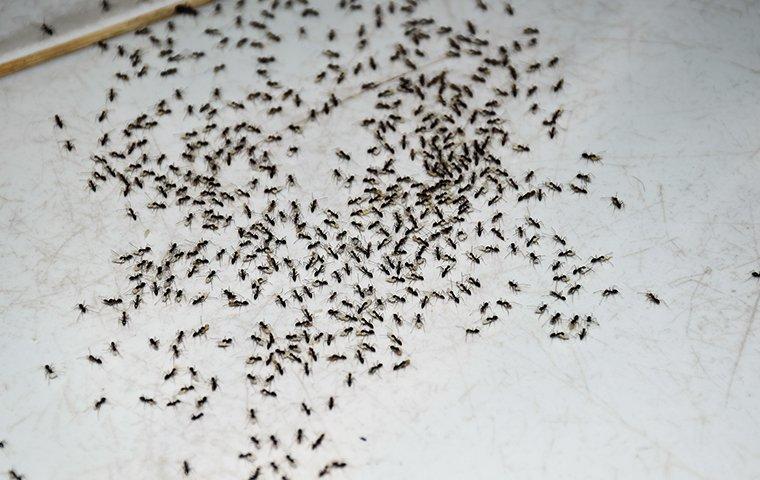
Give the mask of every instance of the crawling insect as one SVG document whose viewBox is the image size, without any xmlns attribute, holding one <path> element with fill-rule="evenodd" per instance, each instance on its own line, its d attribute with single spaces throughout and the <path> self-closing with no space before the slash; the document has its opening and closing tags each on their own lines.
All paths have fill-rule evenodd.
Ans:
<svg viewBox="0 0 760 480">
<path fill-rule="evenodd" d="M 11 480 L 24 480 L 25 476 L 18 473 L 14 470 L 12 469 L 8 471 L 8 474 Z"/>
<path fill-rule="evenodd" d="M 660 305 L 661 301 L 654 293 L 650 292 L 645 292 L 645 296 L 650 303 L 652 303 L 656 305 Z"/>
<path fill-rule="evenodd" d="M 312 443 L 311 448 L 313 450 L 317 449 L 321 444 L 324 439 L 325 435 L 323 432 L 316 440 Z"/>
<path fill-rule="evenodd" d="M 607 297 L 612 296 L 619 294 L 619 290 L 615 287 L 611 287 L 604 290 L 603 289 L 602 295 L 603 297 Z"/>
<path fill-rule="evenodd" d="M 581 158 L 582 158 L 588 161 L 596 163 L 601 161 L 602 157 L 599 155 L 594 153 L 584 152 L 581 154 Z"/>
<path fill-rule="evenodd" d="M 403 369 L 409 366 L 411 362 L 408 358 L 398 363 L 393 366 L 393 370 L 396 371 Z"/>
</svg>

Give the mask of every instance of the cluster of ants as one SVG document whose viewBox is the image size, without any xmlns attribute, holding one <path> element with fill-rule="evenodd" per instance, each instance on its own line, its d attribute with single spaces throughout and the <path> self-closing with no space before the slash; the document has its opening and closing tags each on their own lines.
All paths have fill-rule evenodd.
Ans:
<svg viewBox="0 0 760 480">
<path fill-rule="evenodd" d="M 114 74 L 118 83 L 169 82 L 174 92 L 118 129 L 98 136 L 98 150 L 89 153 L 92 170 L 85 182 L 94 195 L 126 200 L 125 223 L 158 216 L 179 220 L 185 235 L 166 245 L 147 245 L 121 252 L 114 260 L 126 273 L 130 288 L 100 302 L 118 317 L 117 329 L 126 327 L 146 302 L 201 307 L 213 301 L 239 312 L 250 336 L 214 340 L 219 349 L 247 349 L 244 379 L 263 408 L 276 409 L 283 392 L 277 386 L 291 375 L 310 377 L 316 370 L 342 369 L 342 388 L 351 388 L 363 378 L 412 366 L 402 335 L 426 328 L 432 306 L 473 306 L 462 332 L 465 338 L 526 313 L 537 316 L 551 339 L 584 341 L 597 321 L 593 312 L 574 310 L 574 297 L 599 294 L 601 301 L 622 294 L 614 284 L 594 293 L 583 285 L 596 269 L 607 268 L 612 254 L 595 252 L 585 256 L 573 248 L 572 241 L 529 212 L 532 205 L 570 196 L 592 196 L 592 174 L 582 170 L 570 178 L 540 178 L 536 171 L 516 168 L 530 163 L 531 146 L 506 118 L 519 117 L 520 129 L 541 133 L 530 138 L 552 142 L 566 130 L 560 97 L 565 87 L 558 56 L 541 54 L 539 28 L 520 26 L 510 41 L 496 41 L 469 19 L 458 27 L 445 25 L 418 10 L 431 5 L 417 0 L 368 2 L 341 0 L 330 7 L 342 10 L 356 31 L 348 38 L 320 20 L 321 10 L 306 0 L 260 0 L 252 10 L 241 0 L 233 4 L 216 3 L 212 13 L 183 6 L 176 13 L 222 19 L 219 28 L 208 27 L 200 33 L 217 50 L 187 52 L 173 37 L 175 30 L 191 27 L 186 21 L 167 22 L 165 35 L 146 27 L 114 49 L 127 66 Z M 338 145 L 324 158 L 303 158 L 330 170 L 340 208 L 323 206 L 301 189 L 295 172 L 283 167 L 283 160 L 304 152 L 299 140 L 307 129 L 320 129 L 353 98 L 373 99 L 356 123 L 355 145 Z M 147 338 L 147 348 L 167 354 L 175 367 L 158 373 L 163 384 L 189 373 L 189 382 L 170 395 L 136 392 L 135 405 L 171 409 L 189 408 L 188 422 L 202 425 L 205 408 L 223 388 L 216 375 L 203 377 L 187 360 L 189 338 L 207 341 L 215 325 L 212 320 L 191 331 L 179 330 L 172 339 Z M 248 407 L 252 450 L 236 453 L 247 468 L 246 478 L 302 478 L 301 459 L 319 450 L 327 434 L 298 428 L 287 442 L 257 427 L 261 411 Z M 259 87 L 241 98 L 229 98 L 216 86 L 205 100 L 191 101 L 181 87 L 183 64 L 206 61 L 223 87 L 228 64 L 218 62 L 228 50 L 251 50 Z M 316 41 L 313 31 L 327 30 L 321 68 L 310 83 L 289 85 L 276 79 L 272 67 L 289 59 L 274 53 L 288 36 L 274 27 L 293 24 L 297 41 Z M 508 261 L 529 265 L 541 278 L 543 302 L 526 308 L 518 300 L 526 286 L 512 279 L 478 278 L 479 268 Z M 188 128 L 170 140 L 176 154 L 155 138 L 168 119 L 179 116 Z M 513 17 L 512 5 L 475 0 L 473 13 Z M 583 168 L 596 168 L 604 162 L 601 154 L 577 151 L 575 162 Z M 313 474 L 321 478 L 349 465 L 344 459 L 327 459 Z M 265 321 L 244 320 L 245 312 L 272 306 L 278 313 Z M 385 53 L 371 42 L 398 29 L 400 39 Z M 190 460 L 178 460 L 178 475 L 191 476 L 194 470 Z M 92 408 L 101 412 L 110 403 L 106 395 L 93 400 Z M 118 87 L 106 91 L 107 105 L 117 104 Z M 624 210 L 623 199 L 607 196 L 612 210 Z M 335 93 L 338 86 L 355 86 L 355 94 L 339 96 Z M 77 307 L 82 317 L 91 313 L 94 307 L 82 301 Z M 301 401 L 298 412 L 309 417 L 315 407 Z M 95 116 L 98 124 L 108 123 L 108 107 Z M 66 119 L 55 114 L 55 129 L 66 130 Z M 88 354 L 89 363 L 102 366 L 105 357 Z M 645 299 L 658 306 L 663 300 L 647 291 Z M 49 379 L 59 375 L 51 364 L 43 366 Z M 110 340 L 108 351 L 118 356 L 119 343 Z M 337 392 L 327 401 L 327 411 L 335 409 Z M 113 43 L 100 42 L 102 51 L 114 51 Z M 65 140 L 66 151 L 77 151 L 73 140 Z"/>
</svg>

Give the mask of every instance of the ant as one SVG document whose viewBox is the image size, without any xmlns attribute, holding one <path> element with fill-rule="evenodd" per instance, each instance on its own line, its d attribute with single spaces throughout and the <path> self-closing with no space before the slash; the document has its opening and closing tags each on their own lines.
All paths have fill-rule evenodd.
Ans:
<svg viewBox="0 0 760 480">
<path fill-rule="evenodd" d="M 600 162 L 603 158 L 599 155 L 594 153 L 584 152 L 581 154 L 581 158 L 594 163 Z"/>
<path fill-rule="evenodd" d="M 89 354 L 87 358 L 91 363 L 96 363 L 94 364 L 102 365 L 103 362 L 102 359 L 91 354 Z"/>
<path fill-rule="evenodd" d="M 619 294 L 619 290 L 615 287 L 611 287 L 606 289 L 602 292 L 602 297 L 607 297 Z"/>
<path fill-rule="evenodd" d="M 312 443 L 311 448 L 312 450 L 316 450 L 321 444 L 325 436 L 325 434 L 323 433 Z"/>
<path fill-rule="evenodd" d="M 396 371 L 403 369 L 409 366 L 411 362 L 409 359 L 406 359 L 393 366 L 393 370 Z"/>
<path fill-rule="evenodd" d="M 8 471 L 9 476 L 11 480 L 24 480 L 24 475 L 18 474 L 14 469 L 13 471 L 12 469 Z"/>
<path fill-rule="evenodd" d="M 650 303 L 652 303 L 656 305 L 660 305 L 661 301 L 654 293 L 650 292 L 645 292 L 645 296 Z"/>
</svg>

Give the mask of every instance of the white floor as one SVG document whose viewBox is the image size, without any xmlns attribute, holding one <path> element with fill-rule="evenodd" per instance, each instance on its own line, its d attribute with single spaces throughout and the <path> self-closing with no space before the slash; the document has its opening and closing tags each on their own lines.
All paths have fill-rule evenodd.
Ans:
<svg viewBox="0 0 760 480">
<path fill-rule="evenodd" d="M 425 6 L 440 22 L 461 25 L 460 18 L 472 18 L 488 34 L 507 39 L 526 25 L 540 28 L 542 48 L 559 53 L 565 80 L 565 121 L 557 142 L 538 141 L 520 169 L 569 178 L 582 169 L 594 174 L 589 197 L 554 203 L 539 213 L 547 225 L 560 225 L 580 251 L 612 254 L 612 263 L 596 272 L 593 289 L 616 285 L 622 295 L 592 305 L 599 324 L 583 342 L 551 340 L 528 306 L 540 303 L 529 291 L 519 301 L 528 307 L 474 337 L 464 337 L 476 307 L 438 309 L 423 331 L 404 336 L 413 365 L 399 374 L 389 371 L 337 396 L 338 409 L 308 419 L 311 428 L 330 432 L 321 455 L 292 478 L 313 478 L 322 460 L 345 459 L 349 466 L 331 476 L 346 479 L 647 478 L 760 479 L 760 340 L 758 336 L 760 281 L 749 276 L 760 267 L 760 5 L 752 1 L 514 2 L 516 17 L 503 16 L 500 2 L 490 1 L 492 14 L 480 15 L 468 1 L 428 1 Z M 190 459 L 196 478 L 246 478 L 250 473 L 235 455 L 248 449 L 243 406 L 250 397 L 237 371 L 226 370 L 230 358 L 245 359 L 245 329 L 235 330 L 236 313 L 210 304 L 202 310 L 148 305 L 125 331 L 107 310 L 80 317 L 74 306 L 81 301 L 91 304 L 125 286 L 124 272 L 109 261 L 128 243 L 160 242 L 180 229 L 171 222 L 151 221 L 135 230 L 125 217 L 121 197 L 89 193 L 85 183 L 91 165 L 87 153 L 99 136 L 169 95 L 160 80 L 153 89 L 119 85 L 120 98 L 105 126 L 93 121 L 104 105 L 104 91 L 113 84 L 114 54 L 92 48 L 0 80 L 0 442 L 0 471 L 13 469 L 28 479 L 180 478 L 181 459 Z M 166 412 L 142 408 L 134 399 L 169 365 L 144 346 L 149 334 L 170 338 L 179 327 L 196 328 L 210 319 L 220 323 L 214 338 L 238 334 L 237 351 L 222 357 L 214 349 L 195 361 L 219 372 L 224 394 L 199 426 Z M 311 143 L 300 159 L 299 187 L 328 203 L 333 187 L 313 161 L 350 141 L 356 128 L 338 119 L 304 136 Z M 307 68 L 310 52 L 293 50 L 280 57 L 290 81 L 310 82 L 316 71 Z M 223 82 L 225 91 L 256 88 L 255 65 L 237 64 Z M 275 428 L 299 425 L 296 402 L 260 421 Z M 106 346 L 118 338 L 123 358 L 94 369 L 85 359 L 90 352 L 110 359 Z M 211 72 L 193 72 L 186 89 L 207 92 L 216 83 Z M 303 397 L 319 405 L 331 394 L 329 388 L 301 383 Z M 590 166 L 577 158 L 585 150 L 602 153 L 603 164 Z M 105 394 L 113 408 L 95 412 L 91 402 Z M 67 122 L 65 134 L 53 128 L 52 115 L 59 112 Z M 659 307 L 645 302 L 644 292 L 654 291 L 664 301 Z M 192 45 L 194 29 L 180 29 L 176 36 Z M 47 380 L 42 365 L 54 364 L 59 377 Z M 619 213 L 608 204 L 613 194 L 626 203 Z M 319 21 L 340 23 L 342 13 L 330 18 L 327 7 Z M 204 20 L 184 19 L 198 32 L 204 28 Z M 62 144 L 72 137 L 78 150 L 69 154 Z M 345 111 L 360 112 L 365 103 L 359 98 Z M 264 313 L 250 310 L 251 323 Z M 295 25 L 281 27 L 295 37 Z"/>
</svg>

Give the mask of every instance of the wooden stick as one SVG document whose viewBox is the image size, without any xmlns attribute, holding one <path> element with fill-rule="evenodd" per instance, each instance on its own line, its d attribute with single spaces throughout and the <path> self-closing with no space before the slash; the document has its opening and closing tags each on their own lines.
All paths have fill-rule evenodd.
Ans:
<svg viewBox="0 0 760 480">
<path fill-rule="evenodd" d="M 100 41 L 132 31 L 172 16 L 183 7 L 196 8 L 209 3 L 213 0 L 182 0 L 156 9 L 103 28 L 72 39 L 5 62 L 0 65 L 0 78 L 5 76 L 86 47 Z"/>
</svg>

